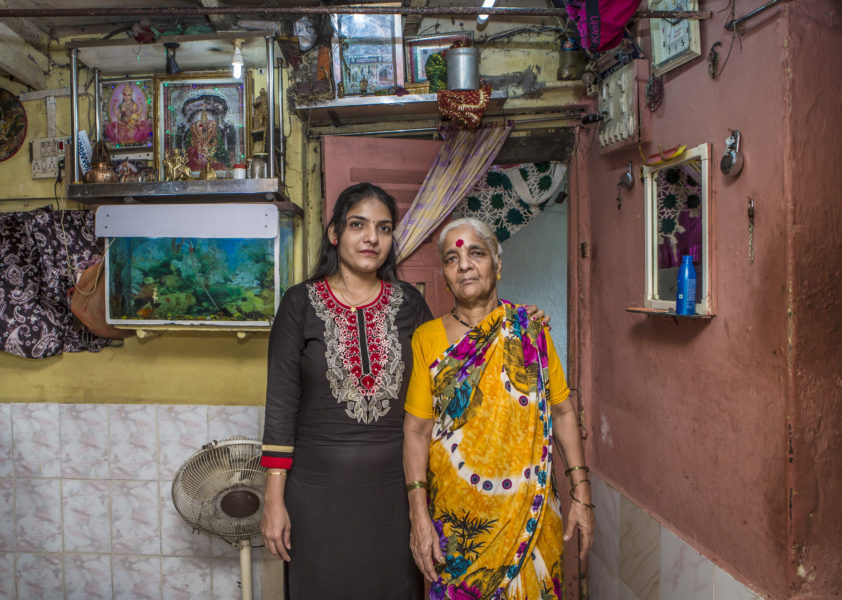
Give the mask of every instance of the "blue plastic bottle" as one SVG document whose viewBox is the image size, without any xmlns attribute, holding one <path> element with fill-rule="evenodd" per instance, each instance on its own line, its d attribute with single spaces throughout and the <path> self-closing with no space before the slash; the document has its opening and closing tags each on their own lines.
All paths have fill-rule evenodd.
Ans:
<svg viewBox="0 0 842 600">
<path fill-rule="evenodd" d="M 696 313 L 696 308 L 695 304 L 696 296 L 696 287 L 697 279 L 691 255 L 682 255 L 682 263 L 679 269 L 678 274 L 675 312 L 678 314 L 691 315 Z"/>
</svg>

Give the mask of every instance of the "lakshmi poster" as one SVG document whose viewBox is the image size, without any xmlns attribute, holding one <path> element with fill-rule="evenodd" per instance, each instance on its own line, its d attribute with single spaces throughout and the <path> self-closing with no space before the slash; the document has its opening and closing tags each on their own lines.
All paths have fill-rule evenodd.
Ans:
<svg viewBox="0 0 842 600">
<path fill-rule="evenodd" d="M 153 141 L 153 104 L 152 81 L 147 79 L 101 81 L 100 86 L 102 129 L 102 138 L 111 150 L 123 150 L 152 149 Z"/>
<path fill-rule="evenodd" d="M 163 173 L 162 162 L 167 153 L 177 149 L 184 150 L 192 176 L 198 177 L 205 165 L 212 167 L 220 178 L 231 177 L 233 165 L 245 162 L 248 152 L 246 127 L 249 105 L 249 86 L 246 80 L 227 77 L 198 77 L 194 74 L 188 79 L 172 78 L 158 81 L 159 114 L 159 136 L 157 145 L 159 172 Z"/>
</svg>

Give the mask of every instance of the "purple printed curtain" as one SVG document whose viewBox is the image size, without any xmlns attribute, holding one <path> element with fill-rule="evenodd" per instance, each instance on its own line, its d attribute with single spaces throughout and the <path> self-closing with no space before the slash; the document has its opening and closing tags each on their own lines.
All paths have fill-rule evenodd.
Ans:
<svg viewBox="0 0 842 600">
<path fill-rule="evenodd" d="M 99 352 L 111 342 L 107 339 L 92 336 L 74 318 L 71 312 L 68 291 L 85 268 L 100 261 L 102 251 L 94 235 L 93 215 L 92 211 L 53 211 L 50 207 L 29 212 L 0 213 L 0 350 L 27 358 L 44 358 L 66 352 L 92 351 Z"/>
<path fill-rule="evenodd" d="M 455 207 L 485 174 L 511 131 L 511 123 L 483 125 L 474 130 L 449 128 L 441 130 L 444 142 L 410 208 L 395 231 L 395 239 L 398 263 L 411 255 L 430 234 L 439 226 Z"/>
</svg>

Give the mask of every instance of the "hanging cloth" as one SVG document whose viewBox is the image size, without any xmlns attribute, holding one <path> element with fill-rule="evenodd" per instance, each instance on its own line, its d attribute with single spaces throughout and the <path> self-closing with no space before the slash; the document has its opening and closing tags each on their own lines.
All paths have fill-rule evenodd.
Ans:
<svg viewBox="0 0 842 600">
<path fill-rule="evenodd" d="M 562 163 L 553 161 L 538 163 L 526 163 L 510 166 L 492 166 L 486 175 L 453 211 L 454 217 L 473 217 L 487 224 L 496 234 L 498 241 L 504 242 L 526 225 L 546 207 L 549 202 L 556 199 L 567 187 L 567 166 Z"/>
<path fill-rule="evenodd" d="M 603 52 L 619 45 L 622 40 L 625 27 L 631 19 L 640 4 L 640 0 L 553 0 L 553 4 L 560 8 L 565 8 L 568 15 L 576 24 L 579 31 L 583 48 L 595 52 Z"/>
<path fill-rule="evenodd" d="M 398 262 L 403 261 L 413 253 L 430 234 L 438 228 L 454 208 L 485 174 L 511 131 L 511 123 L 483 125 L 474 130 L 448 128 L 440 130 L 444 138 L 444 142 L 410 208 L 396 229 L 394 235 Z"/>
<path fill-rule="evenodd" d="M 94 234 L 93 215 L 92 211 L 53 211 L 50 207 L 29 212 L 0 213 L 0 350 L 27 358 L 44 358 L 67 352 L 91 351 L 100 352 L 111 340 L 93 336 L 74 321 L 70 308 L 69 291 L 83 270 L 102 259 L 101 251 Z"/>
</svg>

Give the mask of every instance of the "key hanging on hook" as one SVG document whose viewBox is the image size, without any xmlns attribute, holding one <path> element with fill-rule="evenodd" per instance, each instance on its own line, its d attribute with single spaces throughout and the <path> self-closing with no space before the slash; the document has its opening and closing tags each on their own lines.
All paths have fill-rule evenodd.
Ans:
<svg viewBox="0 0 842 600">
<path fill-rule="evenodd" d="M 716 79 L 717 76 L 718 62 L 719 57 L 716 48 L 722 45 L 721 42 L 715 42 L 711 47 L 707 58 L 708 66 L 708 74 L 712 79 Z"/>
<path fill-rule="evenodd" d="M 752 265 L 754 261 L 754 253 L 753 238 L 755 223 L 755 206 L 753 198 L 749 197 L 748 200 L 748 207 L 747 211 L 749 236 L 749 261 Z"/>
</svg>

